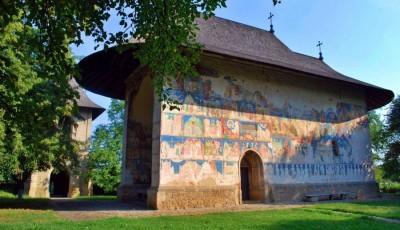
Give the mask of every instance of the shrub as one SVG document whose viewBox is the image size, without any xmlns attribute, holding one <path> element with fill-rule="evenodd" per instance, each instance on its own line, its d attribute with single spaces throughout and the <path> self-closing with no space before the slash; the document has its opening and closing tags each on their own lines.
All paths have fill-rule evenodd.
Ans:
<svg viewBox="0 0 400 230">
<path fill-rule="evenodd" d="M 379 185 L 380 191 L 386 193 L 393 193 L 400 192 L 400 183 L 396 182 L 386 181 L 382 181 L 384 182 L 380 182 Z"/>
<path fill-rule="evenodd" d="M 10 199 L 15 198 L 17 197 L 13 194 L 9 192 L 2 190 L 0 190 L 0 199 Z"/>
</svg>

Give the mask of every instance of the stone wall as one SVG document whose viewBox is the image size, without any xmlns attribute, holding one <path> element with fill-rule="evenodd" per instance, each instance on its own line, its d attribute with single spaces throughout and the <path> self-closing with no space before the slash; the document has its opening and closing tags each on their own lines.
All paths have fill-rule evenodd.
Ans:
<svg viewBox="0 0 400 230">
<path fill-rule="evenodd" d="M 239 195 L 239 191 L 237 187 L 233 186 L 227 186 L 223 187 L 178 187 L 163 187 L 159 189 L 151 189 L 148 191 L 149 197 L 149 201 L 148 206 L 157 209 L 186 209 L 191 208 L 214 207 L 226 207 L 238 205 L 240 201 L 238 199 Z"/>
<path fill-rule="evenodd" d="M 86 178 L 87 172 L 88 144 L 92 122 L 92 113 L 90 109 L 80 108 L 79 111 L 79 117 L 77 117 L 71 133 L 72 138 L 84 144 L 86 143 L 78 154 L 79 164 L 75 170 L 71 170 L 70 168 L 62 169 L 68 172 L 69 178 L 68 197 L 76 197 L 80 195 L 87 196 L 92 194 L 92 186 L 90 180 Z M 50 197 L 49 190 L 52 169 L 46 171 L 36 172 L 32 173 L 29 180 L 25 184 L 25 192 L 29 197 L 42 198 L 46 198 Z M 67 161 L 65 165 L 68 165 Z"/>
<path fill-rule="evenodd" d="M 77 119 L 75 126 L 75 129 L 72 134 L 73 139 L 87 144 L 79 151 L 78 155 L 79 163 L 78 168 L 74 169 L 75 170 L 68 169 L 70 175 L 70 179 L 68 197 L 76 197 L 80 195 L 83 196 L 88 196 L 92 195 L 92 183 L 87 177 L 88 170 L 87 166 L 88 156 L 89 141 L 92 123 L 92 113 L 91 109 L 79 108 L 80 119 Z"/>
<path fill-rule="evenodd" d="M 50 197 L 49 192 L 49 183 L 51 170 L 46 170 L 48 171 L 35 172 L 33 173 L 25 184 L 25 194 L 29 196 L 29 197 L 42 198 L 48 198 Z"/>
</svg>

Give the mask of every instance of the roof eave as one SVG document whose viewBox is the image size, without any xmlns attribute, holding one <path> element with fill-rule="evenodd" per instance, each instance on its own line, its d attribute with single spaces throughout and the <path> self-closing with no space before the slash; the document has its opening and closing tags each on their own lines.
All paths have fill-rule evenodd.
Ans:
<svg viewBox="0 0 400 230">
<path fill-rule="evenodd" d="M 134 44 L 129 46 L 129 48 L 119 52 L 115 48 L 111 48 L 94 53 L 84 58 L 79 64 L 83 78 L 77 80 L 83 87 L 90 91 L 112 98 L 124 100 L 125 98 L 125 86 L 124 81 L 139 65 L 139 61 L 132 55 L 138 48 L 140 44 Z M 206 53 L 219 55 L 247 62 L 259 64 L 277 69 L 288 71 L 292 73 L 300 74 L 319 78 L 330 81 L 337 81 L 357 87 L 365 88 L 367 109 L 370 110 L 376 109 L 389 103 L 394 99 L 394 94 L 392 91 L 368 84 L 357 80 L 357 83 L 345 81 L 338 79 L 332 79 L 331 77 L 323 75 L 286 67 L 281 65 L 262 62 L 251 59 L 230 55 L 204 48 L 202 52 Z"/>
</svg>

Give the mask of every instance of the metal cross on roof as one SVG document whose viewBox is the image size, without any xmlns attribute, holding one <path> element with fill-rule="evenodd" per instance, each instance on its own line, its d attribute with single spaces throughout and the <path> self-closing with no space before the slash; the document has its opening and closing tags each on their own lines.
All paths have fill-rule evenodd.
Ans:
<svg viewBox="0 0 400 230">
<path fill-rule="evenodd" d="M 317 46 L 319 49 L 319 58 L 322 62 L 323 59 L 321 46 L 324 44 L 320 41 L 318 41 Z"/>
<path fill-rule="evenodd" d="M 275 16 L 270 12 L 268 19 L 270 20 L 270 32 L 273 33 L 274 33 L 273 24 L 272 18 Z"/>
</svg>

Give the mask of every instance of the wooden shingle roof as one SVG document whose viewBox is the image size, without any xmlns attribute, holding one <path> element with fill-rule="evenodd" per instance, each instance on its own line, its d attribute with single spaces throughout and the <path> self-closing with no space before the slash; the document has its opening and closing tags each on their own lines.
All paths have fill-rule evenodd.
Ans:
<svg viewBox="0 0 400 230">
<path fill-rule="evenodd" d="M 197 41 L 204 46 L 202 51 L 258 63 L 300 73 L 306 76 L 316 77 L 343 82 L 358 87 L 364 88 L 367 96 L 366 101 L 368 110 L 375 109 L 387 104 L 393 99 L 394 95 L 392 91 L 378 87 L 344 75 L 334 70 L 324 62 L 317 58 L 298 53 L 292 51 L 273 34 L 267 31 L 247 25 L 216 17 L 212 17 L 207 20 L 197 19 L 196 21 L 200 29 L 197 35 Z M 84 87 L 97 93 L 114 98 L 124 99 L 124 86 L 123 81 L 139 64 L 137 60 L 133 60 L 132 55 L 125 53 L 117 53 L 114 49 L 110 49 L 106 52 L 100 51 L 85 58 L 79 63 L 82 70 L 82 78 L 80 82 Z M 133 38 L 132 43 L 138 43 Z"/>
<path fill-rule="evenodd" d="M 96 119 L 99 115 L 105 111 L 106 110 L 102 107 L 93 102 L 87 95 L 83 88 L 79 86 L 79 85 L 74 78 L 72 78 L 69 83 L 71 86 L 73 88 L 78 91 L 79 95 L 79 97 L 77 100 L 77 104 L 79 108 L 84 108 L 92 110 L 92 118 L 93 120 Z"/>
</svg>

